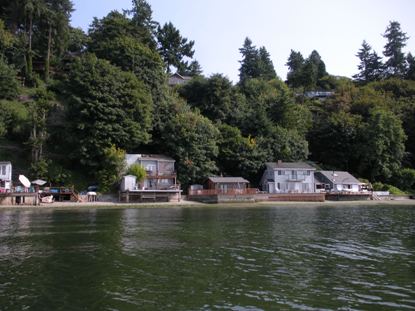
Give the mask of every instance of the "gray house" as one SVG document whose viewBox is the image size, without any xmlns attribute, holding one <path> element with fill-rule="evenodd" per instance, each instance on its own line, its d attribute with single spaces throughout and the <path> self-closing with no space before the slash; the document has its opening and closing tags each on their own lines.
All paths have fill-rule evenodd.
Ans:
<svg viewBox="0 0 415 311">
<path fill-rule="evenodd" d="M 175 169 L 175 160 L 167 156 L 162 155 L 144 154 L 126 154 L 126 158 L 127 168 L 133 164 L 138 164 L 142 166 L 146 171 L 146 177 L 140 186 L 141 190 L 164 190 L 175 189 L 178 187 L 177 182 L 177 177 Z M 126 180 L 127 184 L 132 181 Z M 136 190 L 138 186 L 140 185 L 137 185 Z"/>
<path fill-rule="evenodd" d="M 315 168 L 304 162 L 285 162 L 279 161 L 275 162 L 266 163 L 266 169 L 261 179 L 261 184 L 262 190 L 271 193 L 315 193 L 315 183 L 314 176 Z"/>
<path fill-rule="evenodd" d="M 364 184 L 358 180 L 353 176 L 349 173 L 345 171 L 319 171 L 315 173 L 316 183 L 317 187 L 322 191 L 331 192 L 361 192 Z"/>
</svg>

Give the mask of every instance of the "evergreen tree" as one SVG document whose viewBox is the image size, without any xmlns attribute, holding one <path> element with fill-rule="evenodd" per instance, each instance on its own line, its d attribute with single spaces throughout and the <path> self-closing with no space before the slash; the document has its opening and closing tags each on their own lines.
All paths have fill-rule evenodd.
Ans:
<svg viewBox="0 0 415 311">
<path fill-rule="evenodd" d="M 359 82 L 364 83 L 375 81 L 380 79 L 382 72 L 382 64 L 381 59 L 375 51 L 371 52 L 372 48 L 366 41 L 363 41 L 361 49 L 358 52 L 356 56 L 360 59 L 360 64 L 358 65 L 359 73 L 353 76 L 354 79 Z"/>
<path fill-rule="evenodd" d="M 321 57 L 317 51 L 315 50 L 313 50 L 308 59 L 309 62 L 313 64 L 316 69 L 316 81 L 320 80 L 322 78 L 327 75 L 326 67 L 324 62 L 322 61 Z"/>
<path fill-rule="evenodd" d="M 291 50 L 291 52 L 287 62 L 286 65 L 289 69 L 289 71 L 287 75 L 287 84 L 291 87 L 300 87 L 302 83 L 302 72 L 304 64 L 304 59 L 301 53 L 293 50 Z"/>
<path fill-rule="evenodd" d="M 135 26 L 137 35 L 141 40 L 143 42 L 153 48 L 157 47 L 156 46 L 155 36 L 158 25 L 159 24 L 152 19 L 152 10 L 150 4 L 145 0 L 132 0 L 132 9 L 125 11 L 127 14 L 132 15 L 132 20 Z"/>
<path fill-rule="evenodd" d="M 270 55 L 264 46 L 259 49 L 259 55 L 258 53 L 259 61 L 259 65 L 258 63 L 259 69 L 259 77 L 265 80 L 271 80 L 276 78 L 277 77 L 272 60 L 270 59 Z"/>
<path fill-rule="evenodd" d="M 247 37 L 244 42 L 243 47 L 239 49 L 239 50 L 242 55 L 241 66 L 239 70 L 240 71 L 239 75 L 240 79 L 239 83 L 242 84 L 248 79 L 255 78 L 259 76 L 259 70 L 258 65 L 259 59 L 259 55 L 258 51 L 254 45 L 253 45 L 251 40 Z"/>
<path fill-rule="evenodd" d="M 407 65 L 407 69 L 406 73 L 405 78 L 409 80 L 415 80 L 415 57 L 410 53 L 408 53 L 406 59 Z"/>
<path fill-rule="evenodd" d="M 188 76 L 192 77 L 201 76 L 203 72 L 201 66 L 197 60 L 193 60 L 189 65 L 185 64 L 184 68 L 179 68 L 178 73 L 183 76 Z"/>
<path fill-rule="evenodd" d="M 184 60 L 185 57 L 192 58 L 194 54 L 194 41 L 188 41 L 188 39 L 181 36 L 179 30 L 175 28 L 173 24 L 170 22 L 161 27 L 158 27 L 157 35 L 158 45 L 158 50 L 164 61 L 166 66 L 167 72 L 170 73 L 172 66 L 179 70 L 187 67 L 187 64 Z"/>
<path fill-rule="evenodd" d="M 410 38 L 402 31 L 399 23 L 395 21 L 391 21 L 383 36 L 387 39 L 387 43 L 384 48 L 384 56 L 388 58 L 385 64 L 385 71 L 387 77 L 395 76 L 398 77 L 404 77 L 406 70 L 405 56 L 402 50 L 406 45 L 406 41 Z"/>
</svg>

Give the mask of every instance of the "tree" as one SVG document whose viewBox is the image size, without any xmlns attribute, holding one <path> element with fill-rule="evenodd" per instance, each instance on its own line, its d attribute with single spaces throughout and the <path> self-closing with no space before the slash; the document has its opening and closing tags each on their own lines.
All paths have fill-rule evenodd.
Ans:
<svg viewBox="0 0 415 311">
<path fill-rule="evenodd" d="M 266 161 L 275 161 L 275 159 L 281 159 L 287 161 L 294 161 L 303 160 L 307 159 L 308 155 L 308 143 L 305 138 L 301 135 L 295 130 L 286 129 L 282 127 L 278 126 L 273 126 L 267 135 L 258 137 L 258 142 L 259 148 L 263 150 L 266 155 L 265 157 Z"/>
<path fill-rule="evenodd" d="M 114 145 L 112 145 L 104 149 L 102 158 L 101 169 L 97 171 L 96 176 L 99 182 L 101 192 L 107 192 L 116 188 L 125 170 L 126 163 L 125 162 L 125 150 L 118 148 Z"/>
<path fill-rule="evenodd" d="M 125 12 L 132 16 L 132 22 L 135 27 L 137 36 L 141 42 L 148 46 L 152 49 L 156 48 L 156 43 L 154 38 L 156 33 L 156 30 L 158 26 L 157 22 L 153 21 L 152 16 L 152 10 L 150 4 L 145 0 L 132 0 L 132 9 Z"/>
<path fill-rule="evenodd" d="M 395 76 L 398 77 L 404 77 L 406 69 L 405 62 L 405 56 L 402 50 L 406 45 L 406 41 L 410 38 L 401 30 L 399 23 L 395 21 L 391 21 L 386 30 L 383 37 L 387 39 L 387 43 L 384 48 L 384 56 L 388 58 L 385 64 L 385 72 L 387 77 Z"/>
<path fill-rule="evenodd" d="M 69 24 L 72 10 L 73 12 L 73 3 L 69 0 L 42 0 L 45 2 L 42 11 L 42 21 L 46 23 L 47 33 L 47 44 L 44 71 L 45 81 L 49 80 L 50 68 L 50 63 L 53 51 L 53 44 L 58 55 L 62 55 L 67 46 L 68 39 L 70 28 Z"/>
<path fill-rule="evenodd" d="M 16 98 L 18 93 L 19 87 L 19 83 L 17 79 L 17 73 L 14 69 L 14 68 L 10 66 L 6 63 L 2 57 L 0 57 L 0 99 L 11 99 Z"/>
<path fill-rule="evenodd" d="M 289 71 L 287 75 L 287 84 L 291 87 L 292 87 L 296 88 L 301 86 L 302 84 L 302 72 L 305 60 L 300 52 L 297 52 L 293 50 L 291 50 L 291 52 L 287 62 L 286 65 L 289 69 Z"/>
<path fill-rule="evenodd" d="M 182 37 L 178 29 L 175 28 L 173 24 L 170 22 L 161 27 L 159 25 L 157 32 L 158 50 L 165 63 L 167 72 L 170 73 L 171 71 L 171 66 L 175 67 L 179 71 L 187 68 L 188 67 L 185 61 L 184 62 L 185 57 L 192 58 L 194 54 L 194 41 L 190 41 L 186 38 Z"/>
<path fill-rule="evenodd" d="M 375 51 L 371 52 L 372 48 L 366 41 L 363 41 L 361 49 L 358 52 L 356 56 L 360 59 L 360 64 L 358 65 L 359 73 L 353 76 L 355 80 L 361 83 L 366 83 L 374 81 L 379 80 L 382 74 L 382 70 L 383 64 L 382 66 L 381 58 L 377 55 Z"/>
<path fill-rule="evenodd" d="M 362 117 L 358 115 L 354 115 L 343 111 L 339 111 L 327 115 L 323 115 L 319 118 L 316 118 L 313 129 L 309 133 L 308 138 L 312 160 L 323 164 L 328 168 L 345 170 L 355 172 L 358 170 L 358 165 L 361 161 L 361 149 L 363 145 L 363 135 L 364 131 Z"/>
<path fill-rule="evenodd" d="M 70 69 L 70 72 L 65 84 L 66 96 L 68 100 L 68 120 L 72 120 L 69 127 L 71 135 L 67 137 L 72 138 L 73 152 L 72 156 L 80 159 L 81 164 L 91 167 L 100 167 L 100 163 L 104 154 L 104 150 L 112 145 L 125 149 L 135 148 L 142 143 L 148 143 L 150 139 L 152 104 L 151 97 L 146 87 L 131 73 L 122 71 L 118 68 L 111 65 L 108 61 L 97 59 L 95 55 L 87 54 L 76 60 Z"/>
<path fill-rule="evenodd" d="M 54 95 L 45 88 L 37 88 L 34 98 L 34 101 L 29 103 L 29 108 L 30 114 L 32 118 L 32 127 L 29 140 L 28 142 L 32 150 L 32 163 L 36 164 L 38 162 L 44 159 L 44 145 L 48 137 L 47 126 L 47 118 L 50 111 L 54 104 Z"/>
<path fill-rule="evenodd" d="M 261 167 L 265 161 L 265 153 L 259 148 L 255 138 L 251 137 L 243 137 L 239 129 L 226 124 L 218 124 L 219 134 L 218 142 L 219 152 L 217 162 L 221 173 L 231 176 L 241 176 L 250 180 L 256 179 Z"/>
<path fill-rule="evenodd" d="M 264 46 L 259 49 L 258 55 L 259 59 L 258 62 L 260 63 L 258 64 L 259 68 L 259 77 L 265 80 L 271 80 L 277 78 L 277 77 L 272 60 L 270 59 L 270 55 Z"/>
<path fill-rule="evenodd" d="M 180 177 L 180 182 L 186 187 L 193 183 L 201 183 L 209 176 L 217 172 L 217 168 L 215 160 L 218 154 L 217 138 L 219 133 L 217 129 L 210 120 L 195 112 L 185 109 L 174 116 L 170 122 L 166 126 L 163 136 L 164 144 L 167 152 L 173 156 L 178 162 L 177 170 Z"/>
<path fill-rule="evenodd" d="M 182 87 L 179 92 L 188 102 L 193 107 L 197 107 L 203 115 L 214 121 L 228 121 L 235 112 L 235 105 L 233 105 L 234 95 L 234 91 L 231 80 L 219 74 L 214 74 L 209 79 L 201 78 L 195 79 Z"/>
<path fill-rule="evenodd" d="M 239 70 L 240 83 L 242 86 L 247 79 L 255 78 L 259 76 L 258 65 L 259 57 L 258 52 L 255 46 L 253 45 L 251 40 L 247 37 L 244 42 L 243 47 L 239 49 L 239 50 L 242 55 L 241 66 Z"/>
<path fill-rule="evenodd" d="M 364 155 L 362 159 L 361 170 L 362 175 L 368 177 L 371 181 L 380 180 L 384 180 L 391 177 L 394 173 L 400 169 L 405 150 L 405 144 L 406 136 L 402 128 L 402 123 L 392 112 L 383 110 L 373 110 L 365 130 L 365 143 L 363 147 Z"/>
<path fill-rule="evenodd" d="M 410 53 L 408 53 L 406 59 L 407 65 L 407 69 L 406 73 L 405 78 L 411 80 L 415 80 L 415 57 Z"/>
<path fill-rule="evenodd" d="M 194 77 L 201 76 L 203 72 L 201 66 L 197 60 L 193 60 L 189 65 L 187 65 L 187 61 L 183 68 L 179 68 L 178 73 L 183 76 L 187 76 Z"/>
</svg>

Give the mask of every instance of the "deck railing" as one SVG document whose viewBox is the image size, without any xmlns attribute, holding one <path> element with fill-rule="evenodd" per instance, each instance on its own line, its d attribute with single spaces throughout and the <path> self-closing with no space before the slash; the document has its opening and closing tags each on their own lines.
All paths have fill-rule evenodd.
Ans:
<svg viewBox="0 0 415 311">
<path fill-rule="evenodd" d="M 217 195 L 250 195 L 258 193 L 258 189 L 256 188 L 248 188 L 244 189 L 229 189 L 225 190 L 221 189 L 208 189 L 194 190 L 190 190 L 188 191 L 188 195 L 192 196 L 196 196 Z"/>
</svg>

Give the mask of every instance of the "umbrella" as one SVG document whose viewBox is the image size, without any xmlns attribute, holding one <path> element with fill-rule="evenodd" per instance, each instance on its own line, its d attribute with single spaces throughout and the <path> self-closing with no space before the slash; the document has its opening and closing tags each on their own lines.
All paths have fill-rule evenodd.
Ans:
<svg viewBox="0 0 415 311">
<path fill-rule="evenodd" d="M 31 182 L 31 183 L 35 185 L 42 186 L 46 184 L 48 182 L 40 179 L 38 179 Z"/>
<path fill-rule="evenodd" d="M 23 185 L 23 186 L 27 188 L 30 187 L 31 184 L 28 178 L 23 175 L 19 175 L 18 180 L 19 178 L 19 180 Z"/>
</svg>

